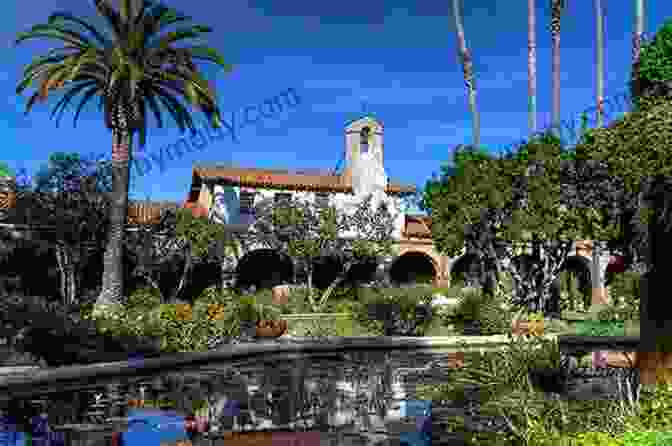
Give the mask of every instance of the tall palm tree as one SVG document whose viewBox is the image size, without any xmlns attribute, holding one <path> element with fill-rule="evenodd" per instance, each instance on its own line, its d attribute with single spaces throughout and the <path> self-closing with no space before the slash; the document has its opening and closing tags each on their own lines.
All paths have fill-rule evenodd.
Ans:
<svg viewBox="0 0 672 446">
<path fill-rule="evenodd" d="M 455 22 L 456 31 L 459 47 L 459 55 L 463 70 L 464 79 L 468 94 L 470 111 L 472 115 L 473 143 L 474 147 L 480 147 L 480 120 L 476 103 L 476 88 L 473 70 L 473 64 L 471 56 L 466 44 L 464 28 L 462 21 L 462 15 L 460 9 L 460 0 L 453 0 L 453 11 Z"/>
<path fill-rule="evenodd" d="M 597 124 L 598 128 L 603 126 L 604 110 L 604 26 L 604 18 L 602 4 L 601 0 L 594 0 L 594 4 L 596 25 L 596 83 L 597 117 Z"/>
<path fill-rule="evenodd" d="M 552 126 L 559 137 L 560 131 L 560 33 L 561 17 L 565 4 L 565 0 L 551 0 L 551 24 L 550 28 L 552 40 Z"/>
<path fill-rule="evenodd" d="M 530 133 L 532 134 L 536 133 L 537 128 L 536 111 L 536 104 L 537 100 L 536 93 L 537 86 L 536 71 L 536 0 L 528 0 L 528 84 L 529 114 L 529 123 Z"/>
<path fill-rule="evenodd" d="M 635 29 L 633 35 L 633 45 L 632 49 L 633 65 L 638 62 L 641 50 L 644 31 L 645 26 L 644 11 L 644 0 L 635 0 Z"/>
<path fill-rule="evenodd" d="M 75 126 L 83 106 L 97 95 L 105 124 L 112 134 L 112 183 L 110 221 L 104 257 L 104 269 L 101 293 L 96 304 L 113 304 L 121 302 L 123 290 L 122 250 L 127 214 L 129 180 L 129 162 L 132 155 L 133 135 L 138 134 L 140 147 L 145 146 L 148 108 L 154 116 L 159 127 L 163 126 L 160 104 L 167 110 L 182 132 L 188 127 L 195 134 L 196 129 L 188 108 L 178 98 L 183 96 L 190 105 L 203 111 L 215 128 L 222 125 L 215 93 L 193 62 L 197 60 L 212 62 L 228 71 L 229 67 L 214 49 L 199 44 L 178 47 L 174 44 L 201 37 L 212 30 L 206 26 L 190 25 L 168 32 L 164 32 L 171 25 L 189 22 L 190 18 L 154 0 L 119 0 L 119 10 L 111 6 L 111 0 L 94 0 L 97 13 L 105 19 L 109 35 L 104 34 L 86 21 L 66 12 L 57 12 L 50 15 L 46 24 L 39 24 L 18 35 L 16 43 L 39 38 L 47 38 L 61 41 L 62 47 L 55 48 L 26 67 L 21 81 L 17 87 L 17 95 L 37 81 L 37 90 L 28 101 L 26 109 L 27 114 L 37 101 L 44 102 L 52 91 L 65 93 L 51 112 L 57 124 L 70 101 L 81 93 L 83 97 L 77 108 L 73 122 Z"/>
</svg>

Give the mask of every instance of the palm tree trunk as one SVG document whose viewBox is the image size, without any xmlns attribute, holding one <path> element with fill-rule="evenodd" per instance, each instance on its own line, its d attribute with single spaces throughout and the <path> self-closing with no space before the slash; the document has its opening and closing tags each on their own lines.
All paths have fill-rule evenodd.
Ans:
<svg viewBox="0 0 672 446">
<path fill-rule="evenodd" d="M 639 61 L 643 40 L 645 23 L 644 10 L 644 0 L 635 0 L 635 17 L 634 30 L 632 38 L 632 66 L 630 80 L 630 92 L 633 105 L 637 106 L 637 97 L 641 92 L 642 87 L 638 76 L 639 68 Z"/>
<path fill-rule="evenodd" d="M 536 5 L 536 0 L 528 0 L 528 87 L 529 109 L 529 125 L 530 133 L 533 134 L 537 132 L 536 107 L 537 98 L 536 95 L 537 84 L 536 75 L 536 15 L 535 11 Z"/>
<path fill-rule="evenodd" d="M 597 127 L 599 128 L 603 126 L 604 114 L 604 35 L 603 23 L 604 19 L 603 14 L 602 4 L 601 0 L 594 0 L 594 4 L 596 24 L 596 79 L 597 113 Z"/>
<path fill-rule="evenodd" d="M 560 137 L 560 28 L 562 11 L 564 7 L 564 0 L 551 0 L 552 19 L 551 24 L 552 50 L 552 126 L 555 130 Z"/>
<path fill-rule="evenodd" d="M 470 111 L 472 115 L 472 121 L 473 143 L 474 147 L 480 147 L 480 120 L 476 103 L 476 89 L 473 71 L 473 64 L 471 56 L 467 47 L 460 9 L 459 0 L 453 0 L 453 10 L 455 21 L 456 30 L 459 47 L 459 54 L 463 69 L 463 73 L 466 87 L 468 92 Z"/>
<path fill-rule="evenodd" d="M 109 228 L 107 242 L 104 257 L 104 268 L 102 280 L 102 290 L 96 301 L 96 306 L 122 303 L 124 287 L 123 268 L 123 249 L 128 206 L 129 174 L 130 158 L 132 150 L 132 132 L 113 130 L 112 167 L 112 185 Z"/>
<path fill-rule="evenodd" d="M 633 35 L 633 49 L 632 47 L 633 55 L 633 65 L 637 63 L 640 55 L 645 24 L 644 15 L 644 0 L 635 0 L 635 29 Z"/>
</svg>

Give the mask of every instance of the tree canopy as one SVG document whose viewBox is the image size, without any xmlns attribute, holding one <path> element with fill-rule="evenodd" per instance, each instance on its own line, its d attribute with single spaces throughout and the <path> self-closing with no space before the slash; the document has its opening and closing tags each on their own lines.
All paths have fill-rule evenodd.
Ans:
<svg viewBox="0 0 672 446">
<path fill-rule="evenodd" d="M 471 249 L 498 275 L 501 268 L 511 273 L 517 288 L 516 302 L 540 309 L 549 299 L 550 287 L 556 279 L 574 241 L 583 239 L 604 240 L 613 238 L 617 232 L 618 209 L 609 206 L 614 191 L 605 186 L 608 182 L 607 173 L 603 164 L 578 160 L 575 151 L 564 150 L 558 138 L 550 134 L 544 134 L 527 142 L 519 151 L 491 155 L 483 152 L 459 151 L 454 154 L 455 174 L 429 183 L 425 193 L 424 202 L 432 211 L 432 233 L 437 249 L 451 256 L 460 255 L 464 247 Z M 521 254 L 523 245 L 531 246 L 536 265 L 526 269 L 512 260 Z"/>
</svg>

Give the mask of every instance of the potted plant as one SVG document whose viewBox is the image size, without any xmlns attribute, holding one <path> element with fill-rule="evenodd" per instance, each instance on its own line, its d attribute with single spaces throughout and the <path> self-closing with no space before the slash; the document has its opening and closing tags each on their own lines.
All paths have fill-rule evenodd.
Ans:
<svg viewBox="0 0 672 446">
<path fill-rule="evenodd" d="M 544 316 L 542 312 L 533 312 L 522 315 L 518 314 L 512 321 L 512 334 L 518 336 L 542 336 L 544 333 Z"/>
<path fill-rule="evenodd" d="M 287 320 L 279 320 L 280 310 L 272 305 L 263 305 L 259 304 L 257 309 L 258 315 L 256 326 L 256 336 L 263 338 L 275 338 L 284 334 L 287 330 Z"/>
</svg>

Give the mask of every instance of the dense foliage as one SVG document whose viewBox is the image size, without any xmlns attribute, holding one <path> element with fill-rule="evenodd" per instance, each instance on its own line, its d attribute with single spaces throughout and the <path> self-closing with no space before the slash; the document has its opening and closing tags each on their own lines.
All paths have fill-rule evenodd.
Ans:
<svg viewBox="0 0 672 446">
<path fill-rule="evenodd" d="M 432 299 L 432 290 L 428 287 L 419 286 L 414 288 L 394 288 L 378 287 L 364 288 L 360 297 L 360 301 L 353 305 L 353 319 L 373 333 L 386 336 L 422 336 L 431 324 L 433 316 L 433 309 L 430 304 Z"/>
<path fill-rule="evenodd" d="M 646 103 L 639 100 L 643 97 L 658 96 L 670 96 L 672 92 L 672 21 L 667 20 L 651 40 L 642 46 L 639 62 L 633 75 L 632 95 L 635 100 L 635 104 L 641 107 L 646 107 Z"/>
<path fill-rule="evenodd" d="M 425 195 L 427 206 L 431 208 L 433 220 L 432 233 L 434 241 L 439 249 L 451 256 L 459 255 L 464 247 L 477 254 L 490 274 L 499 279 L 503 270 L 509 272 L 515 281 L 514 303 L 527 306 L 534 311 L 559 312 L 558 303 L 551 305 L 551 287 L 555 282 L 575 240 L 584 239 L 606 240 L 615 236 L 618 219 L 617 209 L 606 206 L 613 191 L 609 187 L 593 188 L 596 184 L 603 185 L 608 181 L 602 166 L 580 160 L 576 154 L 563 149 L 560 140 L 549 133 L 529 141 L 515 153 L 507 153 L 496 156 L 478 152 L 457 153 L 456 161 L 460 175 L 444 176 L 437 182 L 429 184 Z M 532 254 L 523 259 L 520 250 L 524 245 L 531 246 Z"/>
<path fill-rule="evenodd" d="M 315 203 L 297 199 L 290 199 L 276 203 L 262 202 L 255 206 L 255 221 L 252 229 L 245 239 L 245 243 L 271 249 L 293 258 L 307 279 L 307 296 L 312 309 L 319 312 L 332 294 L 335 288 L 344 282 L 353 266 L 360 262 L 390 254 L 392 245 L 392 233 L 394 229 L 394 215 L 383 201 L 373 208 L 372 197 L 367 197 L 352 210 L 340 211 L 333 206 L 321 207 Z M 317 261 L 330 257 L 336 259 L 340 268 L 334 280 L 318 299 L 314 296 L 313 281 L 314 267 Z"/>
<path fill-rule="evenodd" d="M 95 324 L 82 319 L 74 312 L 74 308 L 57 303 L 35 296 L 11 295 L 4 296 L 0 303 L 1 324 L 5 327 L 10 327 L 6 335 L 12 339 L 13 347 L 20 351 L 27 351 L 46 361 L 49 366 L 55 366 L 121 360 L 127 359 L 130 353 L 141 353 L 150 357 L 159 351 L 149 338 L 128 333 L 121 333 L 117 337 L 98 332 Z"/>
</svg>

